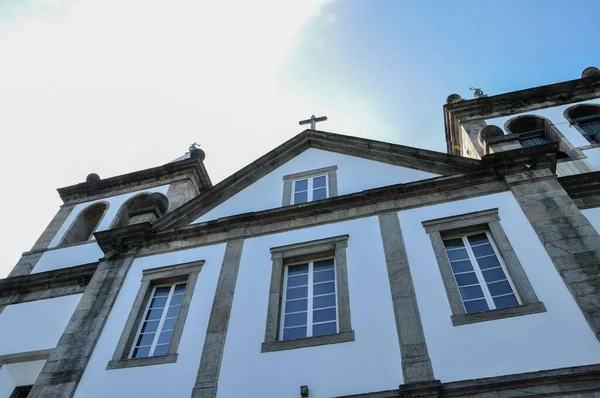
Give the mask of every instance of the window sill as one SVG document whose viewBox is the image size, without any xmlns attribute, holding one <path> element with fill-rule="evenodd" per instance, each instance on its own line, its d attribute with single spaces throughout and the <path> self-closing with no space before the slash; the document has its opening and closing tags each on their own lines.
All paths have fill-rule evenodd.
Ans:
<svg viewBox="0 0 600 398">
<path fill-rule="evenodd" d="M 348 331 L 335 334 L 290 340 L 269 342 L 262 343 L 261 351 L 262 353 L 286 350 L 332 344 L 355 341 L 354 331 Z"/>
<path fill-rule="evenodd" d="M 519 306 L 493 310 L 483 312 L 468 314 L 457 314 L 451 316 L 452 324 L 456 326 L 473 323 L 482 322 L 511 317 L 546 312 L 545 305 L 540 301 Z"/>
<path fill-rule="evenodd" d="M 116 369 L 120 369 L 136 367 L 145 366 L 157 365 L 171 363 L 175 363 L 179 354 L 175 353 L 161 356 L 156 356 L 152 357 L 129 359 L 113 360 L 109 361 L 106 370 Z"/>
</svg>

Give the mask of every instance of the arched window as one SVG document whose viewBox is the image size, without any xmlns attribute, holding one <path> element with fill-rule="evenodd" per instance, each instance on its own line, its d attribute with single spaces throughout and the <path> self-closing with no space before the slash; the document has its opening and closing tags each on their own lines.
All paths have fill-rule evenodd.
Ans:
<svg viewBox="0 0 600 398">
<path fill-rule="evenodd" d="M 127 226 L 129 223 L 130 217 L 132 213 L 145 207 L 146 198 L 148 197 L 148 193 L 146 193 L 135 196 L 124 204 L 119 211 L 115 220 L 111 228 L 117 228 Z"/>
<path fill-rule="evenodd" d="M 520 134 L 520 142 L 523 147 L 528 147 L 552 143 L 552 141 L 547 138 L 546 129 L 546 120 L 536 116 L 521 116 L 523 117 L 518 117 L 508 122 L 506 127 L 511 133 Z"/>
<path fill-rule="evenodd" d="M 88 207 L 79 214 L 63 238 L 59 245 L 60 246 L 88 241 L 92 236 L 106 210 L 108 207 L 106 203 L 98 203 Z"/>
<path fill-rule="evenodd" d="M 570 108 L 565 111 L 565 116 L 573 126 L 575 126 L 590 143 L 600 143 L 600 105 L 580 105 Z"/>
</svg>

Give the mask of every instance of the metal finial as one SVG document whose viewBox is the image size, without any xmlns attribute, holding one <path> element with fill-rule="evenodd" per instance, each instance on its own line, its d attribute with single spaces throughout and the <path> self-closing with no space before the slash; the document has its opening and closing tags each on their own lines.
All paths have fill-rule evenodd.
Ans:
<svg viewBox="0 0 600 398">
<path fill-rule="evenodd" d="M 487 95 L 483 92 L 481 88 L 473 87 L 468 88 L 473 91 L 473 95 L 475 99 L 476 98 L 487 97 Z"/>
<path fill-rule="evenodd" d="M 196 142 L 195 142 L 190 145 L 189 150 L 190 152 L 194 150 L 195 149 L 197 149 L 201 146 Z"/>
</svg>

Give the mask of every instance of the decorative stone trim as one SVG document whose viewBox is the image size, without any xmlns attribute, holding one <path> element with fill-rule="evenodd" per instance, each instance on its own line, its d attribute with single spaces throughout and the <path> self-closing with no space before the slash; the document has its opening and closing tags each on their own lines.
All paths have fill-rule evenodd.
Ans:
<svg viewBox="0 0 600 398">
<path fill-rule="evenodd" d="M 545 312 L 545 307 L 538 299 L 530 282 L 501 226 L 497 208 L 487 210 L 421 222 L 429 236 L 432 244 L 452 312 L 451 319 L 454 326 L 534 313 Z M 443 240 L 443 236 L 458 235 L 477 231 L 488 231 L 491 235 L 497 249 L 505 265 L 510 278 L 523 305 L 515 307 L 493 310 L 483 312 L 466 314 L 459 290 L 456 284 L 450 263 L 447 257 Z"/>
<path fill-rule="evenodd" d="M 163 267 L 143 270 L 142 283 L 137 295 L 112 359 L 107 365 L 107 369 L 113 369 L 128 368 L 138 366 L 144 366 L 175 362 L 177 358 L 177 350 L 196 282 L 204 261 L 194 262 Z M 134 341 L 141 323 L 145 314 L 144 310 L 147 306 L 153 286 L 157 284 L 183 282 L 187 283 L 176 324 L 172 336 L 167 355 L 132 359 L 127 357 Z"/>
<path fill-rule="evenodd" d="M 434 380 L 433 370 L 426 343 L 409 264 L 397 213 L 379 214 L 379 222 L 384 250 L 398 337 L 400 346 L 403 380 L 407 383 L 423 382 Z"/>
<path fill-rule="evenodd" d="M 326 168 L 315 169 L 298 173 L 283 176 L 284 185 L 282 202 L 282 206 L 287 206 L 291 205 L 292 189 L 292 182 L 295 180 L 325 174 L 327 175 L 328 193 L 328 197 L 334 197 L 338 195 L 337 178 L 337 166 L 324 167 Z"/>
<path fill-rule="evenodd" d="M 39 350 L 26 352 L 16 353 L 0 355 L 0 366 L 13 363 L 28 362 L 42 360 L 46 360 L 50 355 L 53 349 L 45 349 Z"/>
<path fill-rule="evenodd" d="M 351 326 L 347 270 L 346 250 L 349 234 L 340 236 L 271 248 L 273 266 L 272 270 L 267 315 L 267 322 L 265 332 L 265 341 L 261 347 L 261 352 L 268 352 L 351 341 L 355 340 Z M 334 258 L 336 273 L 338 319 L 339 330 L 338 334 L 332 335 L 309 337 L 301 339 L 281 341 L 278 339 L 279 331 L 284 268 L 285 264 L 317 257 L 330 254 Z"/>
</svg>

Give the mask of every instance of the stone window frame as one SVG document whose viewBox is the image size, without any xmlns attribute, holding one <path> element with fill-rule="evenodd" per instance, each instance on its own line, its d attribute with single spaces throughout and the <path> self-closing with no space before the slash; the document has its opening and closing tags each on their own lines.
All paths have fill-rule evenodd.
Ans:
<svg viewBox="0 0 600 398">
<path fill-rule="evenodd" d="M 453 326 L 537 313 L 547 311 L 544 305 L 538 298 L 526 274 L 501 225 L 498 208 L 430 220 L 423 221 L 422 224 L 430 238 L 452 313 L 451 318 Z M 467 314 L 446 253 L 443 241 L 444 236 L 459 235 L 487 230 L 491 236 L 501 258 L 511 281 L 522 304 L 518 306 Z"/>
<path fill-rule="evenodd" d="M 187 316 L 191 300 L 199 274 L 205 261 L 200 260 L 192 262 L 143 270 L 141 285 L 112 358 L 108 363 L 107 370 L 171 363 L 177 362 L 177 351 Z M 167 355 L 141 358 L 128 358 L 133 343 L 137 335 L 138 330 L 143 317 L 154 286 L 167 283 L 177 283 L 186 281 L 186 289 L 182 301 L 176 325 L 172 337 Z"/>
<path fill-rule="evenodd" d="M 328 194 L 327 198 L 338 196 L 337 175 L 337 165 L 296 173 L 283 176 L 284 185 L 282 201 L 282 206 L 288 206 L 292 204 L 293 184 L 293 180 L 308 178 L 319 175 L 327 175 L 327 188 Z"/>
<path fill-rule="evenodd" d="M 348 282 L 346 251 L 349 235 L 342 235 L 333 237 L 271 248 L 272 268 L 265 334 L 265 340 L 260 348 L 262 353 L 277 351 L 354 341 L 355 337 L 351 325 Z M 316 336 L 290 340 L 279 340 L 282 303 L 283 276 L 286 264 L 295 263 L 323 257 L 330 256 L 334 258 L 336 274 L 336 294 L 338 313 L 338 333 L 329 335 Z"/>
</svg>

